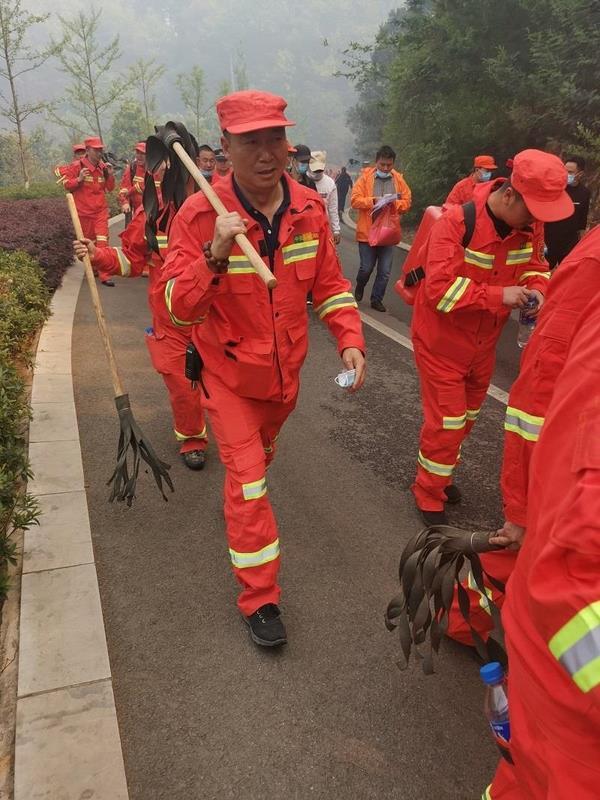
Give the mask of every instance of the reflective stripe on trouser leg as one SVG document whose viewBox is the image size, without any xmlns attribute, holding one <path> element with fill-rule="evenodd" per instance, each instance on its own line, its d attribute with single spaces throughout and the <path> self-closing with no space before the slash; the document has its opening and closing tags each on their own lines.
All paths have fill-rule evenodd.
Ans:
<svg viewBox="0 0 600 800">
<path fill-rule="evenodd" d="M 203 396 L 199 388 L 193 389 L 191 383 L 184 375 L 185 351 L 188 338 L 170 333 L 159 340 L 150 335 L 145 337 L 153 366 L 162 377 L 169 396 L 173 419 L 173 428 L 182 453 L 206 448 L 208 437 L 205 417 L 202 407 Z"/>
<path fill-rule="evenodd" d="M 217 377 L 206 371 L 204 378 L 209 398 L 203 400 L 204 409 L 208 412 L 212 435 L 218 446 L 221 460 L 225 467 L 224 506 L 229 555 L 235 576 L 243 589 L 237 601 L 241 612 L 247 616 L 266 603 L 279 603 L 280 591 L 277 581 L 279 566 L 279 535 L 270 502 L 267 482 L 265 445 L 276 435 L 294 405 L 259 401 L 237 396 L 221 383 Z"/>
</svg>

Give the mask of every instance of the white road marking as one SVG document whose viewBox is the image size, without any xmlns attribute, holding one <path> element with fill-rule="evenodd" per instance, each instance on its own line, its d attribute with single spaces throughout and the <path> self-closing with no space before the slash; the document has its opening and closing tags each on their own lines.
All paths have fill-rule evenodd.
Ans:
<svg viewBox="0 0 600 800">
<path fill-rule="evenodd" d="M 407 349 L 413 351 L 413 345 L 409 338 L 399 333 L 390 327 L 368 315 L 360 311 L 361 320 L 366 324 Z M 490 384 L 487 394 L 504 405 L 508 404 L 508 394 L 495 385 Z"/>
</svg>

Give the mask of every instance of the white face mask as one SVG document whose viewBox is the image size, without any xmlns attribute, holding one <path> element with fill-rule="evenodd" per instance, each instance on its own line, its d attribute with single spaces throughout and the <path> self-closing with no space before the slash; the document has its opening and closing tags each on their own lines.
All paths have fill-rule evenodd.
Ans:
<svg viewBox="0 0 600 800">
<path fill-rule="evenodd" d="M 312 172 L 310 169 L 308 172 L 309 177 L 316 182 L 320 181 L 322 179 L 324 172 L 322 171 Z"/>
</svg>

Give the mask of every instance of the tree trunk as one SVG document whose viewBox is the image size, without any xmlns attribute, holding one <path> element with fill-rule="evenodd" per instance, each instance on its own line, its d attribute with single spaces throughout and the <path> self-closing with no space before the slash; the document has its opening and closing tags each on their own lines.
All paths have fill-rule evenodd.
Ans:
<svg viewBox="0 0 600 800">
<path fill-rule="evenodd" d="M 29 189 L 30 181 L 26 162 L 25 143 L 23 135 L 21 116 L 15 82 L 13 72 L 13 66 L 8 44 L 8 35 L 5 31 L 6 21 L 2 18 L 3 43 L 4 57 L 6 62 L 7 74 L 11 92 L 13 108 L 13 117 L 17 132 L 21 166 L 24 184 L 25 189 Z"/>
</svg>

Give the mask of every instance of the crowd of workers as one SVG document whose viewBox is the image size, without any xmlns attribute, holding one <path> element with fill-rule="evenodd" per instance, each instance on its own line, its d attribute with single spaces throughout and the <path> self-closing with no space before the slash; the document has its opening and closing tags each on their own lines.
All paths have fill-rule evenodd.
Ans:
<svg viewBox="0 0 600 800">
<path fill-rule="evenodd" d="M 506 521 L 491 539 L 500 549 L 482 557 L 490 587 L 486 597 L 464 584 L 471 605 L 468 626 L 456 605 L 447 634 L 470 645 L 473 627 L 485 639 L 490 632 L 489 598 L 502 605 L 510 668 L 511 745 L 514 764 L 503 761 L 484 799 L 597 798 L 600 712 L 600 227 L 578 240 L 586 226 L 589 195 L 582 183 L 583 161 L 528 149 L 513 157 L 510 178 L 493 178 L 496 163 L 491 156 L 476 156 L 472 173 L 453 188 L 442 208 L 428 210 L 416 235 L 399 287 L 413 305 L 412 337 L 424 413 L 412 493 L 426 524 L 446 524 L 445 504 L 460 502 L 461 494 L 452 479 L 463 441 L 476 422 L 491 379 L 498 337 L 513 308 L 539 318 L 508 401 L 501 483 Z M 300 370 L 307 351 L 307 299 L 334 337 L 345 369 L 354 372 L 349 392 L 359 390 L 365 378 L 365 347 L 358 305 L 375 270 L 370 306 L 381 313 L 402 216 L 411 206 L 411 193 L 390 147 L 382 146 L 354 183 L 344 168 L 335 179 L 327 173 L 326 152 L 288 143 L 284 99 L 264 92 L 246 91 L 228 95 L 216 103 L 222 134 L 221 148 L 196 147 L 197 164 L 229 211 L 219 216 L 203 192 L 192 191 L 179 209 L 160 197 L 165 164 L 151 176 L 145 171 L 145 142 L 136 144 L 136 158 L 123 175 L 119 197 L 124 212 L 133 214 L 118 247 L 109 247 L 105 193 L 115 185 L 111 168 L 102 162 L 102 141 L 90 137 L 71 165 L 56 168 L 57 179 L 74 194 L 86 238 L 74 245 L 78 257 L 89 254 L 102 282 L 110 286 L 114 275 L 147 275 L 152 324 L 145 334 L 153 364 L 166 383 L 183 458 L 191 469 L 202 469 L 207 440 L 206 411 L 225 471 L 225 517 L 230 559 L 241 590 L 237 603 L 254 641 L 264 647 L 280 646 L 288 640 L 279 607 L 279 534 L 268 496 L 266 471 L 274 457 L 279 431 L 297 403 Z M 349 191 L 356 211 L 360 266 L 354 288 L 343 276 L 335 246 L 340 240 L 340 215 Z M 267 290 L 235 238 L 244 233 L 277 278 L 277 287 Z M 147 182 L 153 183 L 162 208 L 151 246 L 142 198 Z M 190 345 L 198 356 L 201 389 L 193 389 L 183 372 Z M 510 578 L 505 594 L 497 588 Z"/>
</svg>

